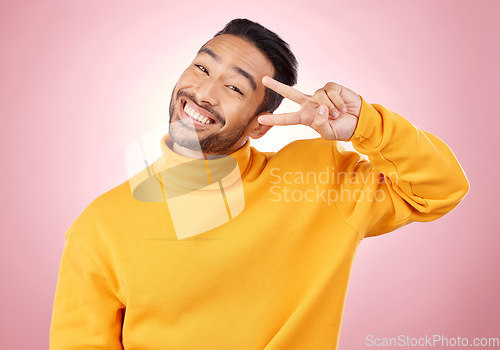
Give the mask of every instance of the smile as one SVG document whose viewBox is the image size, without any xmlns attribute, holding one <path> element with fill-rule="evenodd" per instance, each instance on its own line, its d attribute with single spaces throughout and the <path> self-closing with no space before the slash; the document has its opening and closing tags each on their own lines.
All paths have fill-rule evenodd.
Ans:
<svg viewBox="0 0 500 350">
<path fill-rule="evenodd" d="M 184 107 L 183 109 L 187 116 L 188 116 L 192 119 L 204 124 L 214 124 L 215 122 L 214 120 L 205 116 L 204 116 L 197 112 L 186 103 L 184 103 Z"/>
</svg>

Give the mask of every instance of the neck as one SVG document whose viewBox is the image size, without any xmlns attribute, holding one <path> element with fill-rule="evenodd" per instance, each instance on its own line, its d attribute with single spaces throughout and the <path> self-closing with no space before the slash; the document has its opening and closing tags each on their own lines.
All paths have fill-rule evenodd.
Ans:
<svg viewBox="0 0 500 350">
<path fill-rule="evenodd" d="M 176 153 L 182 156 L 195 159 L 217 159 L 226 156 L 225 154 L 215 154 L 205 153 L 200 150 L 193 150 L 179 145 L 174 142 L 172 145 L 172 150 Z"/>
<path fill-rule="evenodd" d="M 200 150 L 194 150 L 181 146 L 174 142 L 172 144 L 172 151 L 182 156 L 194 159 L 208 159 L 206 160 L 222 158 L 232 153 L 243 147 L 246 141 L 241 144 L 235 144 L 231 150 L 227 150 L 224 154 L 217 154 L 205 153 Z"/>
</svg>

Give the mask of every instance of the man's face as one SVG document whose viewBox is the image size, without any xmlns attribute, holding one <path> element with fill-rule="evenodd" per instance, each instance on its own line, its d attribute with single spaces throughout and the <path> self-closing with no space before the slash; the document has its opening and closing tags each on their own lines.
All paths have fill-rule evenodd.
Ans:
<svg viewBox="0 0 500 350">
<path fill-rule="evenodd" d="M 270 61 L 252 44 L 243 39 L 232 35 L 225 34 L 213 38 L 202 47 L 191 64 L 180 77 L 173 91 L 169 109 L 170 115 L 170 122 L 169 133 L 176 145 L 193 150 L 201 150 L 206 154 L 228 154 L 234 152 L 243 145 L 250 136 L 259 135 L 256 130 L 260 127 L 255 118 L 257 109 L 263 101 L 265 93 L 265 88 L 260 81 L 265 75 L 274 76 L 274 69 Z"/>
</svg>

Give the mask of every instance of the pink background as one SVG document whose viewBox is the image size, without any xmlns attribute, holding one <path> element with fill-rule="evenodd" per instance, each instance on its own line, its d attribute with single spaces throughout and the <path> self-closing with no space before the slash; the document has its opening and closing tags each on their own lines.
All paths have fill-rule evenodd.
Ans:
<svg viewBox="0 0 500 350">
<path fill-rule="evenodd" d="M 135 138 L 167 122 L 169 96 L 180 73 L 189 64 L 197 49 L 230 19 L 244 16 L 266 25 L 288 41 L 300 61 L 298 89 L 310 94 L 330 80 L 351 88 L 372 103 L 380 103 L 443 139 L 455 152 L 471 182 L 471 189 L 464 202 L 449 215 L 434 223 L 414 224 L 381 237 L 362 241 L 352 273 L 341 336 L 340 349 L 364 349 L 366 335 L 381 337 L 408 335 L 414 337 L 437 334 L 452 337 L 500 337 L 500 278 L 499 269 L 498 155 L 500 56 L 498 15 L 500 8 L 498 1 L 289 1 L 285 6 L 266 0 L 238 5 L 234 2 L 190 1 L 167 2 L 163 1 L 2 1 L 0 8 L 0 97 L 2 171 L 0 327 L 0 349 L 47 349 L 52 304 L 65 231 L 93 198 L 126 180 L 125 149 Z M 283 128 L 273 134 L 283 142 L 291 135 Z M 273 136 L 266 135 L 267 142 L 253 144 L 265 150 L 273 141 Z M 302 137 L 295 130 L 292 137 Z"/>
</svg>

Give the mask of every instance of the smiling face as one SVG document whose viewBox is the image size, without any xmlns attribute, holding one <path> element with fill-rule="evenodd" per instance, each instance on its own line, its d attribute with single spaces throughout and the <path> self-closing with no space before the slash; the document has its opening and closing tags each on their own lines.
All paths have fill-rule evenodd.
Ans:
<svg viewBox="0 0 500 350">
<path fill-rule="evenodd" d="M 274 69 L 270 61 L 251 43 L 234 35 L 222 34 L 208 41 L 200 50 L 191 64 L 180 77 L 173 91 L 169 109 L 170 115 L 169 133 L 174 143 L 174 150 L 188 155 L 190 150 L 201 150 L 205 154 L 221 155 L 232 153 L 244 145 L 248 137 L 257 138 L 263 135 L 269 128 L 258 123 L 256 117 L 257 110 L 265 98 L 265 88 L 260 80 L 266 75 L 273 77 Z"/>
</svg>

